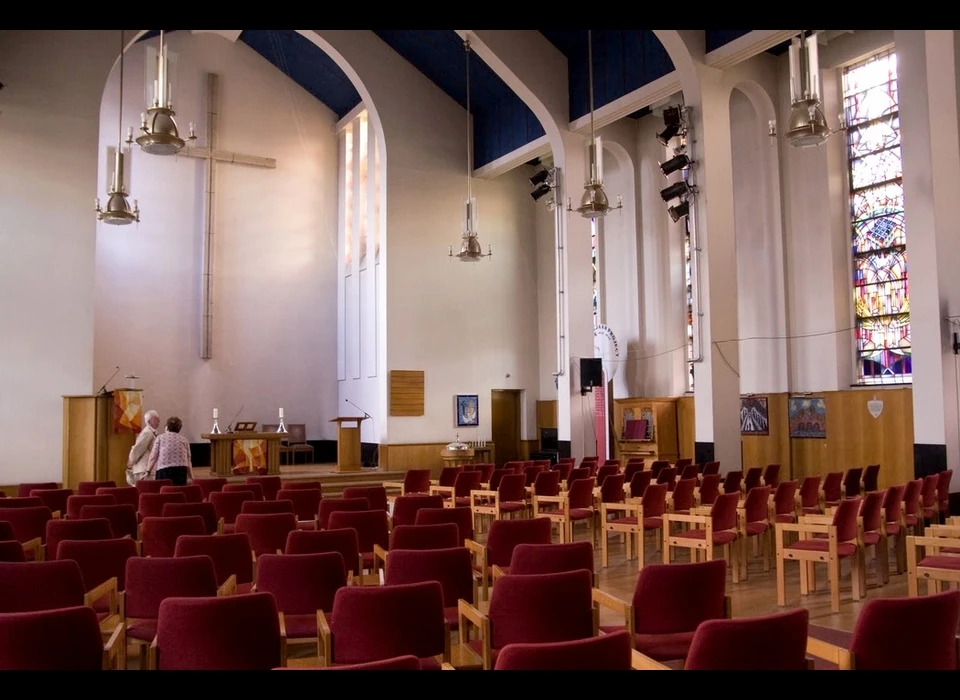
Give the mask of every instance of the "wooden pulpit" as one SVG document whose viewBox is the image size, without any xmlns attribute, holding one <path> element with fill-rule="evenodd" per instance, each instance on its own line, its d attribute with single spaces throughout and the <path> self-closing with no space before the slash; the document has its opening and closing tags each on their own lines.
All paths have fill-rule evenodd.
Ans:
<svg viewBox="0 0 960 700">
<path fill-rule="evenodd" d="M 358 471 L 362 468 L 361 447 L 361 436 L 360 423 L 367 418 L 363 416 L 355 417 L 338 417 L 330 420 L 338 425 L 337 448 L 337 461 L 336 472 L 353 472 Z"/>
<path fill-rule="evenodd" d="M 129 452 L 143 426 L 143 410 L 142 389 L 118 389 L 96 395 L 81 395 L 63 396 L 62 488 L 76 488 L 80 481 L 113 481 L 119 486 L 126 486 L 126 469 Z"/>
</svg>

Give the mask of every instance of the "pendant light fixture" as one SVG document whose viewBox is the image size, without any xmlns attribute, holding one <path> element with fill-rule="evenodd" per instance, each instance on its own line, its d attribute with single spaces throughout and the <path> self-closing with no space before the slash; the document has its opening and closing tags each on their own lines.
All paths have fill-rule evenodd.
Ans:
<svg viewBox="0 0 960 700">
<path fill-rule="evenodd" d="M 123 104 L 124 52 L 125 47 L 124 32 L 121 29 L 120 58 L 119 99 L 118 110 L 118 142 L 115 155 L 114 169 L 106 208 L 101 208 L 100 199 L 96 199 L 95 205 L 99 220 L 112 225 L 125 225 L 135 222 L 139 223 L 139 207 L 136 199 L 132 210 L 129 204 L 127 192 L 124 183 L 124 161 L 122 120 Z M 132 144 L 132 135 L 128 133 L 127 144 Z"/>
<path fill-rule="evenodd" d="M 164 156 L 177 154 L 185 145 L 185 141 L 180 137 L 175 118 L 176 114 L 173 108 L 172 93 L 172 82 L 170 81 L 167 48 L 164 42 L 164 31 L 160 29 L 160 44 L 157 56 L 156 77 L 154 81 L 152 102 L 147 111 L 141 115 L 141 125 L 140 130 L 145 133 L 135 140 L 144 153 Z M 189 125 L 189 134 L 186 140 L 195 141 L 194 125 L 191 121 Z"/>
<path fill-rule="evenodd" d="M 463 204 L 462 235 L 460 250 L 458 254 L 454 254 L 451 246 L 449 250 L 449 256 L 458 258 L 464 262 L 477 262 L 483 258 L 492 256 L 492 248 L 488 247 L 488 253 L 484 254 L 478 239 L 477 228 L 477 221 L 476 200 L 472 195 L 472 174 L 473 170 L 470 89 L 470 49 L 469 40 L 465 40 L 464 44 L 466 56 L 466 101 L 467 123 L 467 195 Z"/>
<path fill-rule="evenodd" d="M 580 206 L 575 210 L 585 218 L 592 219 L 604 216 L 614 210 L 622 209 L 622 198 L 619 194 L 617 207 L 611 207 L 607 196 L 603 188 L 601 155 L 602 150 L 595 134 L 592 34 L 592 30 L 587 30 L 588 44 L 588 70 L 590 121 L 590 139 L 587 145 L 587 159 L 589 170 Z M 568 199 L 567 211 L 573 211 L 572 204 Z"/>
</svg>

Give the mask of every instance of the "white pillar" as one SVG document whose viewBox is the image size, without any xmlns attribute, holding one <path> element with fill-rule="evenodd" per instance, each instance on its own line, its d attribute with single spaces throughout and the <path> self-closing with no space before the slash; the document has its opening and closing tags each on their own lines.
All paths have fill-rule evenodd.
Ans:
<svg viewBox="0 0 960 700">
<path fill-rule="evenodd" d="M 956 289 L 956 271 L 960 258 L 960 229 L 956 216 L 956 194 L 960 188 L 960 139 L 958 125 L 954 30 L 902 30 L 894 33 L 898 63 L 906 240 L 910 274 L 909 283 L 913 364 L 913 388 L 915 473 L 919 476 L 940 471 L 958 463 L 958 364 L 952 350 L 952 333 L 960 330 L 945 318 L 960 315 L 960 290 Z M 951 488 L 960 491 L 960 480 L 954 479 Z"/>
</svg>

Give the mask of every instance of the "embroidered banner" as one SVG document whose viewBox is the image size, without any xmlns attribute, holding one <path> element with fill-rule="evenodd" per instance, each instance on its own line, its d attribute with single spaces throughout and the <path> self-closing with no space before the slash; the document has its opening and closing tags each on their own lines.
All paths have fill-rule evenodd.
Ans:
<svg viewBox="0 0 960 700">
<path fill-rule="evenodd" d="M 113 433 L 118 434 L 128 432 L 137 434 L 143 429 L 143 406 L 141 390 L 131 390 L 117 389 L 113 391 L 114 398 L 113 419 L 114 417 Z"/>
</svg>

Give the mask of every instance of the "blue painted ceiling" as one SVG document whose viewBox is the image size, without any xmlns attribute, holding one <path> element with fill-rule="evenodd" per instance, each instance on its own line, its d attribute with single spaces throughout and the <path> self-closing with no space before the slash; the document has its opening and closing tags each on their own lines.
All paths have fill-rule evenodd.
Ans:
<svg viewBox="0 0 960 700">
<path fill-rule="evenodd" d="M 471 54 L 471 110 L 474 116 L 474 166 L 479 168 L 545 135 L 544 129 L 527 106 L 476 54 Z M 342 70 L 319 48 L 294 30 L 244 30 L 238 38 L 342 118 L 361 101 L 359 94 Z M 600 107 L 669 73 L 674 69 L 672 62 L 652 30 L 593 30 L 595 108 Z M 376 35 L 460 105 L 466 107 L 466 68 L 463 42 L 453 30 L 373 30 Z M 587 55 L 587 30 L 539 30 L 568 60 L 570 95 L 570 120 L 589 114 Z M 705 30 L 706 47 L 709 52 L 745 34 L 750 30 Z M 140 40 L 156 37 L 160 30 L 150 30 Z M 636 119 L 650 112 L 647 108 L 630 115 Z"/>
</svg>

